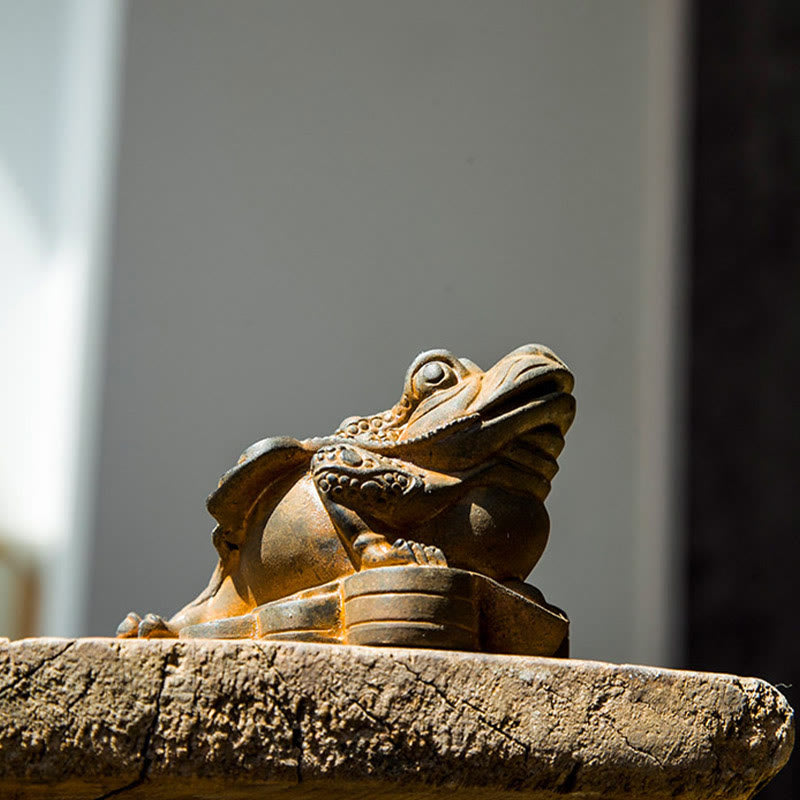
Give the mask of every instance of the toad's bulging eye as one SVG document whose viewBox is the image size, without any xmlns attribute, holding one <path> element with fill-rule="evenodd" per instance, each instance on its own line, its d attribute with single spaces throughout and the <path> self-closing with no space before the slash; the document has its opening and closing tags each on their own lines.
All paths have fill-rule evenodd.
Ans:
<svg viewBox="0 0 800 800">
<path fill-rule="evenodd" d="M 446 375 L 445 370 L 441 362 L 431 362 L 424 366 L 421 371 L 421 379 L 430 384 L 436 384 L 442 381 Z"/>
<path fill-rule="evenodd" d="M 423 365 L 417 373 L 414 379 L 414 387 L 419 394 L 424 394 L 434 389 L 450 385 L 455 382 L 456 376 L 450 365 L 442 361 L 432 361 Z"/>
</svg>

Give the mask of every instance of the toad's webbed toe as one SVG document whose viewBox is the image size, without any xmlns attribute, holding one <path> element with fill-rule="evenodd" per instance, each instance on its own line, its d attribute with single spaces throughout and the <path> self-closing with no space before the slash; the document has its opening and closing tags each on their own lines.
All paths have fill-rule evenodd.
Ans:
<svg viewBox="0 0 800 800">
<path fill-rule="evenodd" d="M 160 616 L 150 613 L 145 616 L 140 622 L 138 628 L 138 638 L 177 638 L 178 634 L 169 624 L 167 621 Z"/>
<path fill-rule="evenodd" d="M 139 626 L 141 622 L 141 618 L 136 612 L 130 612 L 118 626 L 116 632 L 116 638 L 135 638 L 138 636 Z"/>
</svg>

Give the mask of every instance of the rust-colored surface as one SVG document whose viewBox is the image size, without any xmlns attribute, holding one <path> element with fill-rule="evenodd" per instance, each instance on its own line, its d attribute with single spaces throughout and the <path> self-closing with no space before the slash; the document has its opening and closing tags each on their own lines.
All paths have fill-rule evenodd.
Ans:
<svg viewBox="0 0 800 800">
<path fill-rule="evenodd" d="M 544 505 L 575 410 L 572 373 L 550 349 L 528 344 L 509 353 L 487 371 L 443 349 L 420 354 L 408 368 L 401 400 L 389 410 L 374 415 L 346 418 L 332 436 L 302 440 L 285 437 L 264 439 L 249 447 L 206 501 L 218 524 L 212 535 L 220 560 L 205 592 L 170 619 L 130 614 L 117 630 L 120 637 L 277 638 L 378 645 L 416 646 L 540 655 L 566 655 L 568 619 L 524 581 L 544 550 L 550 529 Z"/>
</svg>

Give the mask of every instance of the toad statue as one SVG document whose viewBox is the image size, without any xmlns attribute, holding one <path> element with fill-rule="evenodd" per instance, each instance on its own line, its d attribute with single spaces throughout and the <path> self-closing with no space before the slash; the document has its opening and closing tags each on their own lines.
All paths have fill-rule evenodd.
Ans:
<svg viewBox="0 0 800 800">
<path fill-rule="evenodd" d="M 369 416 L 346 418 L 331 436 L 301 440 L 285 437 L 266 438 L 249 447 L 207 500 L 208 510 L 218 523 L 211 536 L 220 559 L 206 590 L 170 619 L 130 613 L 117 630 L 120 637 L 270 638 L 356 644 L 434 647 L 551 656 L 568 654 L 568 618 L 524 580 L 544 552 L 550 524 L 544 505 L 575 410 L 572 375 L 564 363 L 544 345 L 526 345 L 511 352 L 486 371 L 444 349 L 422 353 L 410 365 L 400 401 L 387 411 Z"/>
</svg>

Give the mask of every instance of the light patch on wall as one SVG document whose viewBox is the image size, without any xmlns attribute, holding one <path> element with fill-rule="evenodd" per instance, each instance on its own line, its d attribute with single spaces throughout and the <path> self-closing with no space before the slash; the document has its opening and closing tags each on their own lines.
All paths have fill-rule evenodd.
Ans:
<svg viewBox="0 0 800 800">
<path fill-rule="evenodd" d="M 78 630 L 85 578 L 85 546 L 96 419 L 97 374 L 105 293 L 104 249 L 110 154 L 112 149 L 120 3 L 115 0 L 89 0 L 80 3 L 23 5 L 8 9 L 0 35 L 0 69 L 5 77 L 0 95 L 14 98 L 13 109 L 1 122 L 0 159 L 0 337 L 4 352 L 4 390 L 0 395 L 0 546 L 4 612 L 0 617 L 0 634 L 73 633 Z"/>
</svg>

